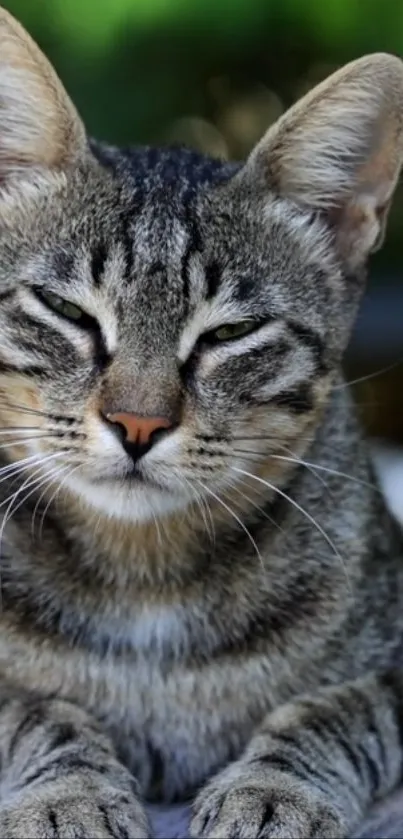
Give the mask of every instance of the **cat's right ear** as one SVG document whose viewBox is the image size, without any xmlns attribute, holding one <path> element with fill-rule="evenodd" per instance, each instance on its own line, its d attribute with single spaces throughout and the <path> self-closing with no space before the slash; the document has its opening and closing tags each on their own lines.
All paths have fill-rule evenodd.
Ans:
<svg viewBox="0 0 403 839">
<path fill-rule="evenodd" d="M 365 262 L 367 255 L 381 245 L 388 210 L 403 161 L 403 62 L 395 56 L 380 53 L 367 56 L 350 63 L 324 81 L 293 106 L 267 133 L 251 154 L 245 169 L 255 182 L 264 183 L 271 192 L 289 200 L 305 209 L 319 212 L 334 233 L 337 249 L 350 270 Z"/>
<path fill-rule="evenodd" d="M 60 170 L 77 161 L 86 152 L 86 137 L 83 125 L 75 109 L 51 65 L 26 31 L 5 9 L 0 8 L 0 190 L 11 183 L 29 178 L 39 172 L 44 173 L 48 170 Z"/>
</svg>

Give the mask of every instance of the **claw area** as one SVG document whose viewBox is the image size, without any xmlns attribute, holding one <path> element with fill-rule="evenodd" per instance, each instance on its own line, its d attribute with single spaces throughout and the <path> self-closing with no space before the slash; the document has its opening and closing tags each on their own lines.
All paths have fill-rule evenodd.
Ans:
<svg viewBox="0 0 403 839">
<path fill-rule="evenodd" d="M 202 792 L 194 807 L 194 817 L 191 823 L 190 834 L 193 839 L 291 839 L 342 839 L 346 834 L 345 826 L 335 810 L 322 799 L 318 799 L 317 793 L 309 788 L 292 791 L 268 785 L 266 789 L 234 786 L 226 790 L 210 788 L 208 794 Z"/>
</svg>

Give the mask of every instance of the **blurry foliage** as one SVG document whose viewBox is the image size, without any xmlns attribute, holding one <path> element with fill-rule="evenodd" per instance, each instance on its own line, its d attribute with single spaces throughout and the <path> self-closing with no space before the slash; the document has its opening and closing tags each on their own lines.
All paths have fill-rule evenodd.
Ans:
<svg viewBox="0 0 403 839">
<path fill-rule="evenodd" d="M 4 5 L 23 22 L 51 59 L 84 118 L 90 134 L 119 144 L 184 142 L 223 157 L 243 157 L 278 115 L 310 87 L 341 64 L 366 52 L 384 50 L 403 55 L 403 2 L 398 0 L 211 0 L 3 0 Z M 403 209 L 403 190 L 393 210 L 387 247 L 377 259 L 378 264 L 395 268 L 400 258 L 400 220 Z"/>
</svg>

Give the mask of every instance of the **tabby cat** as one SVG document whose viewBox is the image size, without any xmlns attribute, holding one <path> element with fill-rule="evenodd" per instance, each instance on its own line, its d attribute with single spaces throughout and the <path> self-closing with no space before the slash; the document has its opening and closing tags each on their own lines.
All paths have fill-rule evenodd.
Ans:
<svg viewBox="0 0 403 839">
<path fill-rule="evenodd" d="M 192 837 L 343 837 L 352 832 L 371 803 L 395 787 L 403 774 L 403 678 L 398 669 L 403 645 L 403 540 L 379 495 L 340 366 L 363 289 L 366 258 L 380 243 L 403 157 L 403 64 L 394 56 L 375 54 L 351 63 L 307 95 L 271 128 L 243 165 L 223 163 L 186 150 L 117 149 L 91 141 L 52 68 L 22 27 L 4 10 L 0 12 L 0 398 L 1 438 L 0 837 L 29 837 L 148 837 L 152 834 L 141 798 L 173 800 L 193 795 Z"/>
</svg>

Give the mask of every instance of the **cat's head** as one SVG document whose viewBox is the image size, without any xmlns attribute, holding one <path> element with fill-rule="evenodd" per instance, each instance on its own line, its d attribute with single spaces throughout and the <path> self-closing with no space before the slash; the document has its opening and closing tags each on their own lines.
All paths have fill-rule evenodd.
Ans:
<svg viewBox="0 0 403 839">
<path fill-rule="evenodd" d="M 246 472 L 278 481 L 289 456 L 313 434 L 349 336 L 361 291 L 361 274 L 369 253 L 379 245 L 403 155 L 403 66 L 399 59 L 379 53 L 350 64 L 311 92 L 272 127 L 243 166 L 224 165 L 185 151 L 119 151 L 90 144 L 80 119 L 51 67 L 23 29 L 4 11 L 0 11 L 0 408 L 3 455 L 22 464 L 34 488 L 63 485 L 99 510 L 125 519 L 142 520 L 187 505 L 196 495 L 225 502 L 226 492 L 233 483 L 245 490 Z"/>
</svg>

